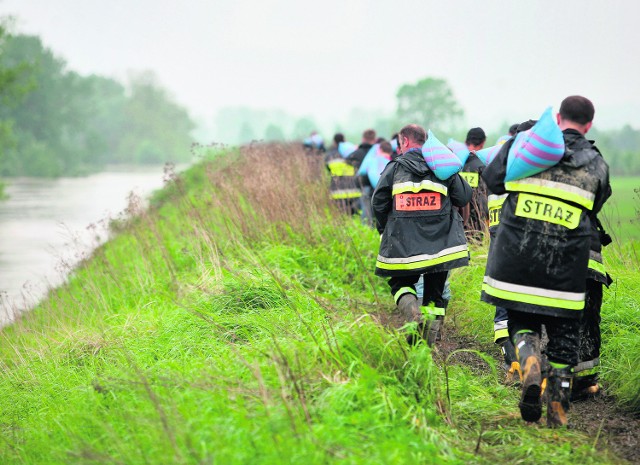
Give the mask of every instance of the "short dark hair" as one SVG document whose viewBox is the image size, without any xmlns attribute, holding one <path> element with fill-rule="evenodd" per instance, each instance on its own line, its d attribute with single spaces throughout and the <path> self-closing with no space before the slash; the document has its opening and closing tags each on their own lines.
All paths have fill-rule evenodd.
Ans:
<svg viewBox="0 0 640 465">
<path fill-rule="evenodd" d="M 364 140 L 371 143 L 375 143 L 376 137 L 376 131 L 372 129 L 368 129 L 364 131 L 362 136 L 363 140 Z"/>
<path fill-rule="evenodd" d="M 336 133 L 333 138 L 334 141 L 336 145 L 345 141 L 345 138 L 343 134 L 341 133 Z"/>
<path fill-rule="evenodd" d="M 592 102 L 588 99 L 582 96 L 574 95 L 566 98 L 562 101 L 559 112 L 562 118 L 583 125 L 592 121 L 595 113 L 595 110 Z"/>
<path fill-rule="evenodd" d="M 399 134 L 404 137 L 418 144 L 423 145 L 427 139 L 427 135 L 425 129 L 420 126 L 416 124 L 410 124 L 405 126 L 401 129 Z"/>
<path fill-rule="evenodd" d="M 483 129 L 479 127 L 475 127 L 477 128 L 472 128 L 468 131 L 465 142 L 467 145 L 471 144 L 476 145 L 480 145 L 486 141 L 486 135 Z"/>
<path fill-rule="evenodd" d="M 512 136 L 516 134 L 519 125 L 520 124 L 516 123 L 510 126 L 508 131 L 509 135 L 513 135 Z"/>
<path fill-rule="evenodd" d="M 390 142 L 386 141 L 382 141 L 384 142 L 381 142 L 379 147 L 381 151 L 388 154 L 392 154 L 393 153 L 393 149 Z"/>
</svg>

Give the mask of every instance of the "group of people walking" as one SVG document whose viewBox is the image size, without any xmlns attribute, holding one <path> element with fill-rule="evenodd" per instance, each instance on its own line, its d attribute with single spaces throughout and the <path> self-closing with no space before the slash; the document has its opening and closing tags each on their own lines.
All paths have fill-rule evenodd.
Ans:
<svg viewBox="0 0 640 465">
<path fill-rule="evenodd" d="M 558 162 L 532 175 L 516 180 L 506 180 L 514 141 L 537 123 L 532 120 L 513 125 L 495 157 L 487 164 L 476 155 L 484 146 L 487 137 L 481 128 L 471 128 L 465 141 L 469 154 L 461 170 L 446 179 L 439 178 L 424 159 L 423 148 L 428 137 L 424 128 L 414 124 L 405 125 L 391 141 L 377 140 L 374 130 L 365 130 L 361 144 L 346 157 L 339 152 L 345 138 L 337 133 L 332 148 L 326 153 L 326 162 L 331 175 L 331 197 L 348 213 L 364 212 L 382 236 L 375 269 L 377 275 L 387 278 L 395 303 L 409 327 L 408 341 L 414 345 L 422 339 L 431 347 L 439 340 L 449 301 L 448 285 L 449 271 L 469 263 L 469 243 L 482 240 L 485 234 L 490 234 L 489 254 L 480 299 L 495 306 L 494 341 L 501 346 L 509 376 L 518 381 L 522 389 L 519 404 L 520 414 L 525 421 L 534 422 L 541 418 L 545 399 L 547 426 L 566 426 L 570 402 L 595 394 L 599 390 L 596 369 L 599 362 L 600 340 L 600 310 L 603 288 L 612 282 L 602 263 L 601 248 L 611 241 L 596 216 L 611 193 L 607 164 L 594 144 L 585 137 L 591 127 L 595 111 L 591 101 L 581 96 L 570 96 L 562 101 L 556 120 L 564 142 L 564 152 Z M 377 143 L 378 147 L 373 156 L 382 158 L 377 178 L 366 179 L 361 168 L 364 163 L 372 164 L 371 148 Z M 542 327 L 548 337 L 544 358 L 541 351 Z M 424 286 L 420 297 L 417 286 L 419 280 Z"/>
</svg>

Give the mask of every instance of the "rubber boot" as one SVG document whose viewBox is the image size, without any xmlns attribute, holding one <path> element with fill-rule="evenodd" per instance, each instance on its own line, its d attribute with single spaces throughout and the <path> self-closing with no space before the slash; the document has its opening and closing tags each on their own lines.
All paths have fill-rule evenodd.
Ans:
<svg viewBox="0 0 640 465">
<path fill-rule="evenodd" d="M 585 374 L 579 373 L 574 374 L 571 392 L 571 402 L 576 402 L 586 400 L 598 396 L 601 391 L 598 381 L 598 374 L 596 373 Z"/>
<path fill-rule="evenodd" d="M 440 340 L 442 327 L 443 325 L 444 316 L 440 315 L 430 315 L 431 318 L 425 318 L 425 320 L 422 331 L 423 338 L 426 339 L 428 347 L 433 347 L 436 341 Z"/>
<path fill-rule="evenodd" d="M 404 293 L 398 301 L 397 306 L 406 322 L 416 322 L 420 323 L 422 320 L 422 313 L 421 313 L 417 298 L 414 294 L 410 293 Z"/>
<path fill-rule="evenodd" d="M 500 342 L 501 351 L 502 351 L 507 372 L 505 380 L 505 384 L 519 384 L 522 380 L 522 374 L 519 362 L 518 363 L 515 347 L 510 339 L 506 338 Z"/>
<path fill-rule="evenodd" d="M 421 334 L 423 317 L 417 298 L 413 293 L 406 293 L 399 298 L 397 305 L 399 310 L 407 323 L 416 322 L 418 323 L 418 334 Z M 412 331 L 407 336 L 407 342 L 411 345 L 416 345 L 420 337 Z"/>
<path fill-rule="evenodd" d="M 573 376 L 571 367 L 561 368 L 556 368 L 552 367 L 548 378 L 547 389 L 547 426 L 553 428 L 567 426 L 568 422 L 567 414 L 570 408 L 571 387 Z"/>
<path fill-rule="evenodd" d="M 522 419 L 528 422 L 535 422 L 539 420 L 542 414 L 541 387 L 542 382 L 541 371 L 540 336 L 534 333 L 517 333 L 514 338 L 514 343 L 519 364 L 522 370 L 522 392 L 519 406 Z"/>
</svg>

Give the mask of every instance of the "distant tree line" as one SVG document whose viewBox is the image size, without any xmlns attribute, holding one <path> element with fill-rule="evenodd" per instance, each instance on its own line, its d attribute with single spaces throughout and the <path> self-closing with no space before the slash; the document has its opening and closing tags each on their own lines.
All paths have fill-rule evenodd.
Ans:
<svg viewBox="0 0 640 465">
<path fill-rule="evenodd" d="M 6 27 L 0 27 L 0 176 L 45 176 L 76 175 L 98 170 L 108 164 L 146 164 L 189 160 L 194 124 L 186 109 L 176 103 L 166 90 L 161 87 L 154 75 L 148 72 L 132 75 L 126 85 L 110 78 L 95 75 L 83 76 L 66 69 L 66 62 L 43 45 L 38 36 L 8 34 Z"/>
</svg>

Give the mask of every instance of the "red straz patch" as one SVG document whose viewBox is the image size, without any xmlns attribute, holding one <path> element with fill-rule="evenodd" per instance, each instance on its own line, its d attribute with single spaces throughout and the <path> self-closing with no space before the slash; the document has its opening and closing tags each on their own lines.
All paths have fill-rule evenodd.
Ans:
<svg viewBox="0 0 640 465">
<path fill-rule="evenodd" d="M 395 196 L 395 202 L 396 210 L 405 211 L 439 210 L 441 207 L 441 194 L 432 192 L 426 192 L 428 193 L 400 194 Z"/>
</svg>

